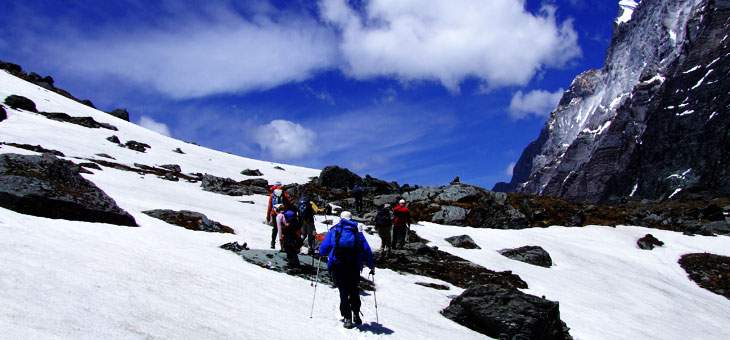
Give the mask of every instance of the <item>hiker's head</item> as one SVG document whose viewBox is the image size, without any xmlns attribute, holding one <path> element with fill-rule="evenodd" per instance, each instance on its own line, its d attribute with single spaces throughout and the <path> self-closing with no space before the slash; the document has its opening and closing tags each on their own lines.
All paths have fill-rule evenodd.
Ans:
<svg viewBox="0 0 730 340">
<path fill-rule="evenodd" d="M 274 192 L 275 196 L 281 196 L 283 191 L 280 189 L 275 189 Z"/>
<path fill-rule="evenodd" d="M 276 181 L 275 184 L 277 186 L 281 186 L 282 184 L 282 182 L 280 181 Z"/>
<path fill-rule="evenodd" d="M 404 199 L 402 199 L 399 201 L 399 205 L 404 206 L 405 206 L 406 202 Z"/>
<path fill-rule="evenodd" d="M 343 211 L 340 215 L 340 216 L 342 219 L 346 219 L 351 220 L 352 218 L 352 214 L 348 211 Z"/>
<path fill-rule="evenodd" d="M 276 212 L 280 212 L 284 211 L 284 205 L 282 204 L 276 204 L 274 207 Z"/>
</svg>

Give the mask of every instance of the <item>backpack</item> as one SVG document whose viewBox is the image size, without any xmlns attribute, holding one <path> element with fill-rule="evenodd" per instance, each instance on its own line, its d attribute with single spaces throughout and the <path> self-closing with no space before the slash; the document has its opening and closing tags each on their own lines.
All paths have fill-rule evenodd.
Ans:
<svg viewBox="0 0 730 340">
<path fill-rule="evenodd" d="M 391 223 L 390 222 L 390 212 L 389 210 L 384 208 L 384 209 L 379 210 L 374 219 L 374 222 L 375 226 L 386 226 Z"/>
<path fill-rule="evenodd" d="M 303 197 L 299 199 L 298 203 L 299 217 L 304 221 L 310 221 L 312 218 L 314 214 L 310 199 L 306 197 Z"/>
<path fill-rule="evenodd" d="M 273 194 L 272 197 L 272 207 L 277 204 L 284 204 L 284 194 L 282 190 L 278 189 L 276 189 Z M 277 194 L 278 191 L 278 196 Z"/>
<path fill-rule="evenodd" d="M 357 226 L 341 224 L 339 228 L 336 230 L 334 252 L 335 257 L 341 262 L 350 262 L 355 260 L 359 254 L 360 250 L 359 230 Z"/>
</svg>

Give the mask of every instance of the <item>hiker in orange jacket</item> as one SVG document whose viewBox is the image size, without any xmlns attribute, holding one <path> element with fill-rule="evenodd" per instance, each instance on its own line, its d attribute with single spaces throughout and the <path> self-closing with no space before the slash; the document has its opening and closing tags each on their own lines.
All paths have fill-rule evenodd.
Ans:
<svg viewBox="0 0 730 340">
<path fill-rule="evenodd" d="M 268 202 L 266 218 L 266 223 L 272 226 L 271 249 L 275 249 L 275 245 L 276 237 L 278 233 L 277 225 L 275 216 L 276 216 L 275 206 L 278 204 L 282 204 L 285 209 L 289 209 L 293 206 L 291 200 L 289 196 L 284 190 L 280 182 L 276 182 L 275 185 L 270 188 L 271 193 Z"/>
</svg>

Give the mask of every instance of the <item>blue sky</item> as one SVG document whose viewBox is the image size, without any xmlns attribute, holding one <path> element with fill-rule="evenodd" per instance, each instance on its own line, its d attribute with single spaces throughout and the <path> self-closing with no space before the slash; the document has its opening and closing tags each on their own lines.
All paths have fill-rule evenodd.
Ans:
<svg viewBox="0 0 730 340">
<path fill-rule="evenodd" d="M 16 63 L 43 76 L 51 75 L 59 86 L 81 99 L 88 98 L 101 110 L 128 109 L 131 121 L 173 137 L 242 156 L 318 168 L 333 164 L 399 184 L 444 185 L 459 175 L 462 182 L 490 188 L 498 181 L 510 181 L 512 166 L 526 146 L 537 137 L 547 117 L 575 76 L 588 69 L 602 67 L 618 8 L 618 0 L 526 0 L 425 0 L 215 1 L 152 1 L 133 0 L 81 1 L 33 0 L 6 2 L 0 15 L 0 60 Z"/>
</svg>

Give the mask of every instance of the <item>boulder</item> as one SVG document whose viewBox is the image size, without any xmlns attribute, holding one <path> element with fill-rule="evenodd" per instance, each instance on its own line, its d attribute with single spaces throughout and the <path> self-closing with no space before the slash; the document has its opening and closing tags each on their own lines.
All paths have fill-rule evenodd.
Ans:
<svg viewBox="0 0 730 340">
<path fill-rule="evenodd" d="M 242 171 L 241 170 L 241 174 L 247 176 L 263 176 L 263 174 L 260 170 L 256 169 L 254 170 L 248 169 L 246 169 Z"/>
<path fill-rule="evenodd" d="M 128 226 L 137 226 L 135 219 L 128 213 L 119 207 L 114 200 L 91 182 L 84 178 L 79 174 L 81 167 L 69 161 L 60 159 L 50 154 L 45 154 L 41 156 L 33 155 L 3 154 L 0 157 L 0 206 L 25 214 L 50 218 L 114 224 Z"/>
<path fill-rule="evenodd" d="M 511 259 L 547 268 L 552 267 L 552 261 L 549 253 L 539 246 L 525 246 L 520 248 L 510 249 L 504 249 L 499 251 L 500 254 Z"/>
<path fill-rule="evenodd" d="M 363 181 L 361 177 L 347 169 L 336 166 L 327 166 L 321 171 L 317 185 L 329 188 L 339 188 L 343 189 L 352 188 L 356 184 L 362 185 Z"/>
<path fill-rule="evenodd" d="M 175 164 L 165 164 L 163 165 L 159 165 L 159 167 L 165 169 L 169 170 L 173 172 L 181 173 L 182 171 L 181 167 L 179 165 Z"/>
<path fill-rule="evenodd" d="M 166 209 L 160 209 L 154 210 L 143 211 L 143 213 L 171 224 L 183 227 L 183 228 L 191 230 L 222 233 L 235 233 L 233 229 L 227 226 L 221 224 L 215 221 L 210 220 L 206 215 L 197 212 L 185 210 L 177 211 Z"/>
<path fill-rule="evenodd" d="M 730 225 L 724 221 L 716 221 L 712 222 L 702 225 L 701 229 L 700 234 L 707 235 L 726 235 L 730 234 Z"/>
<path fill-rule="evenodd" d="M 183 154 L 185 154 L 179 147 L 173 150 L 172 151 L 176 153 Z"/>
<path fill-rule="evenodd" d="M 129 114 L 127 110 L 125 109 L 115 109 L 114 111 L 108 112 L 107 113 L 118 118 L 122 119 L 126 121 L 129 121 Z"/>
<path fill-rule="evenodd" d="M 478 190 L 472 186 L 456 184 L 452 184 L 443 188 L 436 198 L 437 200 L 451 202 L 475 202 L 479 200 L 480 196 Z"/>
<path fill-rule="evenodd" d="M 637 246 L 641 249 L 647 250 L 651 250 L 655 247 L 660 247 L 664 245 L 664 243 L 663 242 L 659 240 L 651 234 L 646 234 L 646 235 L 638 240 L 637 241 Z"/>
<path fill-rule="evenodd" d="M 141 152 L 143 153 L 147 151 L 145 150 L 151 147 L 151 146 L 145 143 L 138 142 L 133 140 L 129 140 L 131 141 L 127 141 L 124 145 L 128 148 L 135 151 Z"/>
<path fill-rule="evenodd" d="M 34 102 L 26 97 L 15 95 L 11 95 L 5 98 L 4 103 L 8 105 L 11 109 L 21 109 L 26 111 L 37 112 L 36 106 Z"/>
<path fill-rule="evenodd" d="M 450 302 L 450 305 L 441 312 L 445 317 L 473 330 L 496 339 L 514 339 L 557 340 L 572 339 L 565 324 L 561 321 L 558 302 L 551 301 L 538 297 L 526 294 L 516 289 L 512 289 L 493 284 L 472 286 Z"/>
<path fill-rule="evenodd" d="M 474 241 L 469 235 L 462 235 L 458 236 L 455 236 L 444 239 L 455 247 L 467 249 L 482 249 Z"/>
<path fill-rule="evenodd" d="M 201 183 L 203 190 L 231 196 L 239 196 L 252 194 L 251 189 L 247 186 L 232 179 L 228 178 L 223 178 L 215 176 L 206 173 L 202 178 Z"/>
<path fill-rule="evenodd" d="M 454 206 L 441 206 L 441 209 L 432 216 L 432 222 L 441 224 L 452 225 L 457 225 L 461 224 L 465 220 L 467 215 L 469 211 L 463 208 Z"/>
<path fill-rule="evenodd" d="M 107 140 L 113 143 L 121 145 L 121 141 L 119 139 L 116 135 L 112 135 L 112 136 L 106 138 L 106 140 Z"/>
</svg>

